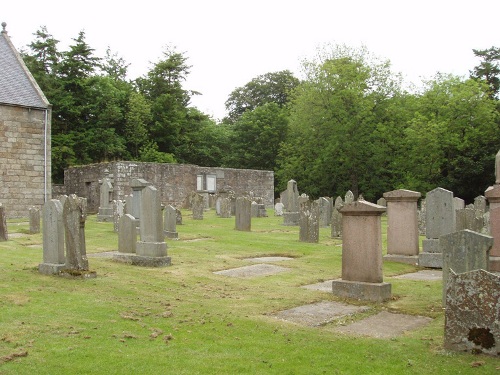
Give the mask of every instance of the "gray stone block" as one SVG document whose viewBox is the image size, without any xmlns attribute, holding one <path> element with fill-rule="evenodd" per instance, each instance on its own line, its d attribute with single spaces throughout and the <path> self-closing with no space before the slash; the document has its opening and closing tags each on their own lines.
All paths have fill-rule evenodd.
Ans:
<svg viewBox="0 0 500 375">
<path fill-rule="evenodd" d="M 381 283 L 370 283 L 341 280 L 334 280 L 332 283 L 332 291 L 334 295 L 345 298 L 349 298 L 377 302 L 382 302 L 391 298 L 391 284 L 383 282 Z"/>
</svg>

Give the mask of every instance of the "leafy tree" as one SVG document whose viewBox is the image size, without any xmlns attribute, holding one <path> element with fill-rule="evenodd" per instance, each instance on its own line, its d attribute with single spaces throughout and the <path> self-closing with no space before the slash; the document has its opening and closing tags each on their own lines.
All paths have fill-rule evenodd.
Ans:
<svg viewBox="0 0 500 375">
<path fill-rule="evenodd" d="M 298 87 L 299 81 L 288 69 L 283 71 L 267 73 L 259 76 L 253 79 L 242 87 L 238 87 L 230 94 L 228 99 L 225 104 L 228 114 L 224 122 L 233 123 L 242 116 L 244 112 L 252 110 L 266 103 L 275 103 L 281 107 L 285 106 L 289 102 L 290 96 L 294 88 Z"/>
<path fill-rule="evenodd" d="M 474 55 L 482 59 L 479 65 L 475 67 L 471 73 L 471 77 L 484 80 L 489 85 L 490 91 L 490 95 L 493 99 L 497 97 L 500 89 L 500 48 L 496 47 L 492 47 L 488 49 L 482 50 L 473 49 Z"/>
<path fill-rule="evenodd" d="M 101 69 L 106 75 L 116 80 L 125 81 L 126 79 L 128 68 L 131 64 L 127 64 L 125 60 L 117 55 L 117 53 L 112 53 L 109 46 L 106 51 L 106 54 L 101 65 Z"/>
<path fill-rule="evenodd" d="M 132 92 L 129 98 L 126 116 L 126 121 L 124 135 L 127 143 L 128 149 L 134 159 L 138 159 L 140 148 L 146 145 L 148 138 L 148 133 L 147 124 L 151 122 L 152 117 L 151 112 L 151 107 L 143 96 L 136 92 Z"/>
<path fill-rule="evenodd" d="M 175 163 L 176 161 L 172 153 L 165 153 L 158 150 L 158 146 L 155 141 L 150 141 L 140 148 L 140 156 L 139 160 L 143 162 L 169 163 Z"/>
</svg>

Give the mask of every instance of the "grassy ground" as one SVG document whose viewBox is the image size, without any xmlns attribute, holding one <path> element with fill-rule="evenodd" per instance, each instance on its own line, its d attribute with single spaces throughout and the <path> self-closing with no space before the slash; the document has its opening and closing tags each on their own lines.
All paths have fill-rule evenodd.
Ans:
<svg viewBox="0 0 500 375">
<path fill-rule="evenodd" d="M 42 234 L 28 235 L 28 224 L 18 220 L 9 222 L 10 241 L 0 243 L 0 374 L 308 374 L 500 374 L 500 362 L 495 358 L 448 352 L 442 349 L 444 315 L 441 306 L 441 282 L 398 280 L 389 277 L 416 270 L 414 266 L 384 262 L 384 280 L 392 283 L 393 299 L 383 304 L 371 304 L 370 315 L 383 310 L 432 317 L 434 322 L 424 328 L 390 340 L 346 336 L 332 332 L 336 322 L 315 329 L 277 320 L 272 313 L 313 302 L 340 300 L 327 293 L 304 289 L 299 286 L 341 277 L 341 242 L 330 238 L 329 228 L 322 228 L 318 245 L 298 242 L 298 227 L 282 227 L 282 218 L 272 217 L 252 219 L 252 233 L 234 231 L 234 219 L 218 219 L 213 211 L 207 212 L 203 221 L 192 220 L 188 211 L 183 211 L 184 225 L 178 226 L 179 240 L 167 240 L 172 266 L 163 268 L 142 268 L 114 262 L 104 258 L 89 258 L 90 267 L 97 272 L 97 279 L 75 280 L 38 274 L 37 266 L 42 260 Z M 243 279 L 214 275 L 214 271 L 252 264 L 244 258 L 265 255 L 291 256 L 296 259 L 279 264 L 291 270 L 274 276 Z M 97 223 L 95 216 L 89 216 L 86 226 L 87 253 L 117 250 L 117 237 L 110 223 Z M 23 232 L 22 238 L 13 234 Z"/>
</svg>

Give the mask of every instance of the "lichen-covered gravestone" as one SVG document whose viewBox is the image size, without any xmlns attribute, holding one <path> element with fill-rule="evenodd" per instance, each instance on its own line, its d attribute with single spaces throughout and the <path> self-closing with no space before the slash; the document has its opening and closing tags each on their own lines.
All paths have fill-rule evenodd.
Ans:
<svg viewBox="0 0 500 375">
<path fill-rule="evenodd" d="M 203 215 L 205 207 L 205 201 L 203 196 L 197 193 L 194 193 L 192 199 L 192 211 L 193 219 L 196 220 L 203 220 Z"/>
<path fill-rule="evenodd" d="M 29 210 L 29 220 L 30 228 L 29 230 L 30 234 L 35 234 L 40 233 L 40 209 L 37 207 L 30 207 Z"/>
<path fill-rule="evenodd" d="M 63 207 L 60 201 L 53 198 L 45 203 L 42 210 L 43 218 L 43 263 L 39 264 L 39 272 L 43 274 L 57 274 L 66 267 L 64 250 L 65 232 L 63 218 Z"/>
<path fill-rule="evenodd" d="M 166 237 L 168 238 L 177 239 L 178 237 L 178 233 L 176 229 L 177 216 L 176 209 L 176 208 L 170 205 L 166 205 L 168 206 L 165 208 L 164 217 L 164 232 Z"/>
<path fill-rule="evenodd" d="M 299 242 L 315 243 L 319 242 L 319 206 L 318 201 L 310 201 L 310 199 L 300 202 L 299 221 Z"/>
<path fill-rule="evenodd" d="M 284 220 L 283 225 L 289 226 L 293 226 L 298 225 L 299 219 L 299 194 L 296 181 L 290 179 L 287 184 L 287 189 L 285 192 L 285 199 L 281 201 L 285 204 Z"/>
<path fill-rule="evenodd" d="M 236 200 L 235 226 L 235 229 L 241 231 L 251 231 L 251 202 L 248 198 L 244 197 L 238 197 Z"/>
</svg>

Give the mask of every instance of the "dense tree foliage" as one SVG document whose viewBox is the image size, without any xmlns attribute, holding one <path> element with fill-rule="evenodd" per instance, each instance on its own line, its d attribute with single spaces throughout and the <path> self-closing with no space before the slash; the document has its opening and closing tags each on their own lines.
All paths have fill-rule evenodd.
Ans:
<svg viewBox="0 0 500 375">
<path fill-rule="evenodd" d="M 471 73 L 471 77 L 485 81 L 489 86 L 491 97 L 497 97 L 500 90 L 500 48 L 492 47 L 488 49 L 482 50 L 473 49 L 474 55 L 482 59 L 479 65 L 475 67 Z"/>
</svg>

